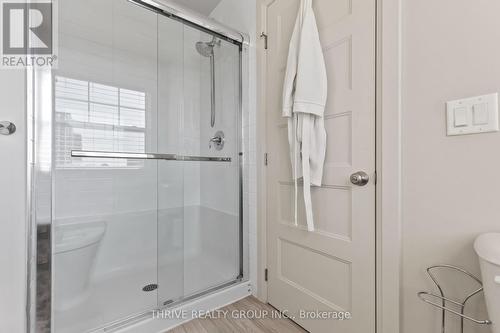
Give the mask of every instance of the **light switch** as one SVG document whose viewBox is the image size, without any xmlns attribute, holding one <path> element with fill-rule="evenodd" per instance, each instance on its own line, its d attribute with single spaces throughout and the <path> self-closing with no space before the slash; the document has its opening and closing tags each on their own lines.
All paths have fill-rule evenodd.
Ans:
<svg viewBox="0 0 500 333">
<path fill-rule="evenodd" d="M 474 104 L 473 107 L 473 121 L 474 125 L 483 125 L 488 124 L 489 117 L 488 116 L 488 111 L 487 104 L 485 103 L 482 103 L 478 104 Z"/>
<path fill-rule="evenodd" d="M 495 132 L 499 132 L 498 98 L 498 93 L 492 93 L 494 94 L 484 95 L 446 102 L 447 110 L 447 135 L 451 136 L 458 135 L 462 135 L 480 133 Z"/>
<path fill-rule="evenodd" d="M 454 109 L 454 127 L 463 127 L 467 126 L 467 108 L 463 107 L 459 107 Z"/>
</svg>

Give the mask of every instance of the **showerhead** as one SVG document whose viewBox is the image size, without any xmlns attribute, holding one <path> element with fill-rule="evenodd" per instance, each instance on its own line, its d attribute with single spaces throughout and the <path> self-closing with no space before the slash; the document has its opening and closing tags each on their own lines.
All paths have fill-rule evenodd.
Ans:
<svg viewBox="0 0 500 333">
<path fill-rule="evenodd" d="M 213 46 L 211 43 L 203 42 L 197 42 L 196 44 L 196 48 L 199 54 L 200 54 L 205 57 L 209 57 L 213 56 L 214 52 L 213 50 Z"/>
<path fill-rule="evenodd" d="M 212 57 L 214 54 L 214 46 L 219 45 L 220 41 L 219 42 L 215 36 L 211 42 L 201 42 L 201 41 L 196 43 L 196 48 L 199 54 L 200 54 L 205 57 Z"/>
</svg>

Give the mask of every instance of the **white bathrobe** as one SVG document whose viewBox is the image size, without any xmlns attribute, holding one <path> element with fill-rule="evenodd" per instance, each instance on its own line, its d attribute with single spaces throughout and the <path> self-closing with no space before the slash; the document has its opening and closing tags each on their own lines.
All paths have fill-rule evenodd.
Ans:
<svg viewBox="0 0 500 333">
<path fill-rule="evenodd" d="M 288 135 L 292 164 L 293 176 L 295 184 L 295 224 L 298 225 L 297 214 L 298 179 L 303 177 L 303 189 L 308 231 L 314 231 L 314 223 L 311 196 L 311 185 L 321 186 L 326 149 L 326 132 L 324 124 L 324 113 L 327 97 L 327 80 L 326 69 L 316 21 L 312 6 L 312 0 L 301 0 L 300 8 L 291 40 L 289 50 L 283 95 L 283 117 L 288 118 Z"/>
</svg>

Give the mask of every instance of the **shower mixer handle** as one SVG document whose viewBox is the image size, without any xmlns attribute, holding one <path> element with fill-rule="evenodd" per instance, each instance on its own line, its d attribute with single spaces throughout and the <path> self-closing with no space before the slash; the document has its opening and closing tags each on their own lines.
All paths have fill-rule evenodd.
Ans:
<svg viewBox="0 0 500 333">
<path fill-rule="evenodd" d="M 212 146 L 213 144 L 215 148 L 215 149 L 219 151 L 223 149 L 225 143 L 224 134 L 222 131 L 218 131 L 215 135 L 215 136 L 210 139 L 209 142 L 209 147 L 211 150 Z"/>
<path fill-rule="evenodd" d="M 5 135 L 10 135 L 15 133 L 16 131 L 16 126 L 12 123 L 8 121 L 0 121 L 0 134 Z"/>
<path fill-rule="evenodd" d="M 210 139 L 210 142 L 218 144 L 222 143 L 223 139 L 220 137 L 214 137 Z"/>
</svg>

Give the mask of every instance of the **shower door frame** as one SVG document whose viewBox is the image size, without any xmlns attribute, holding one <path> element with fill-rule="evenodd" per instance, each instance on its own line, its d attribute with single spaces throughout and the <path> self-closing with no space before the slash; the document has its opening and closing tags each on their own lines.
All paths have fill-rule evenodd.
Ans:
<svg viewBox="0 0 500 333">
<path fill-rule="evenodd" d="M 28 227 L 27 258 L 26 333 L 43 333 L 37 331 L 37 309 L 42 308 L 49 311 L 49 332 L 53 332 L 52 302 L 53 294 L 52 222 L 54 213 L 53 172 L 53 152 L 54 148 L 53 133 L 53 91 L 52 86 L 53 76 L 51 70 L 39 70 L 30 68 L 26 72 L 27 124 L 27 196 L 28 214 L 27 219 Z M 244 114 L 248 115 L 249 61 L 250 38 L 247 34 L 234 30 L 208 18 L 187 10 L 168 0 L 122 0 L 128 1 L 179 22 L 215 36 L 238 46 L 239 50 L 239 84 L 238 135 L 239 211 L 239 276 L 234 280 L 184 298 L 175 302 L 162 306 L 158 303 L 148 311 L 134 314 L 94 329 L 98 331 L 103 330 L 117 330 L 150 318 L 152 312 L 170 308 L 210 295 L 239 284 L 244 284 L 249 281 L 248 212 L 244 207 L 243 189 L 248 187 L 248 177 L 244 177 L 247 167 L 248 161 L 245 148 L 248 144 L 248 135 L 244 130 Z M 51 180 L 50 197 L 51 213 L 47 221 L 38 221 L 36 212 L 37 176 L 40 171 L 38 160 L 41 143 L 36 139 L 41 131 L 50 133 L 50 153 L 51 158 L 49 174 Z M 37 260 L 40 256 L 46 258 L 50 280 L 44 287 L 50 289 L 48 302 L 43 303 L 37 296 L 37 290 L 43 283 L 37 274 Z M 50 119 L 45 118 L 45 123 L 41 125 L 39 118 L 47 117 L 49 108 L 50 110 Z M 42 240 L 38 234 L 41 229 L 46 236 Z"/>
</svg>

